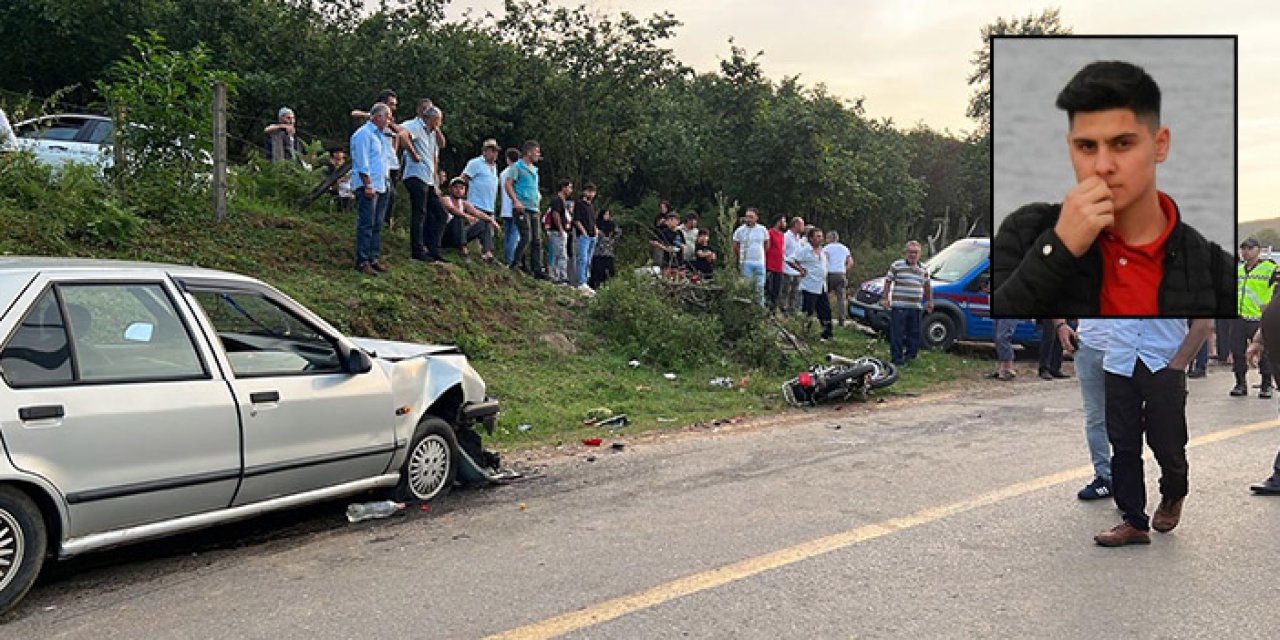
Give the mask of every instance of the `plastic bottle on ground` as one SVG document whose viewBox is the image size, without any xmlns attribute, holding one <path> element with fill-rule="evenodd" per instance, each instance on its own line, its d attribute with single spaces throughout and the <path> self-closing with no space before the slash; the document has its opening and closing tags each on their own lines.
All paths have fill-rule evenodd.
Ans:
<svg viewBox="0 0 1280 640">
<path fill-rule="evenodd" d="M 375 502 L 350 504 L 347 509 L 347 520 L 352 523 L 370 519 L 386 518 L 404 509 L 406 504 L 387 500 Z"/>
</svg>

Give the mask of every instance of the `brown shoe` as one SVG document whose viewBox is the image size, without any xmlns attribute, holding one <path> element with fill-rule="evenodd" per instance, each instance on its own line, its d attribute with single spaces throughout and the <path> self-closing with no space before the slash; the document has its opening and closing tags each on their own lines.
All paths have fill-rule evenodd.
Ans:
<svg viewBox="0 0 1280 640">
<path fill-rule="evenodd" d="M 370 265 L 375 271 L 384 273 L 390 270 L 388 267 L 377 261 L 373 261 Z"/>
<path fill-rule="evenodd" d="M 1179 524 L 1182 507 L 1185 497 L 1174 499 L 1163 498 L 1158 508 L 1153 515 L 1151 522 L 1151 526 L 1157 531 L 1164 533 L 1171 531 Z"/>
<path fill-rule="evenodd" d="M 1106 547 L 1118 547 L 1130 544 L 1149 544 L 1151 540 L 1148 532 L 1136 528 L 1129 523 L 1125 522 L 1108 530 L 1095 535 L 1094 540 L 1098 545 Z"/>
<path fill-rule="evenodd" d="M 377 271 L 368 263 L 363 263 L 357 267 L 357 270 L 366 275 L 373 276 L 379 275 L 378 271 Z"/>
</svg>

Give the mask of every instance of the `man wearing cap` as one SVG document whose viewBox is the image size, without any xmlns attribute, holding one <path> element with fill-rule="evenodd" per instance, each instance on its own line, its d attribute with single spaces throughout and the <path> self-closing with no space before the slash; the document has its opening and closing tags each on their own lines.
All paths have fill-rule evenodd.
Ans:
<svg viewBox="0 0 1280 640">
<path fill-rule="evenodd" d="M 1248 365 L 1245 354 L 1249 340 L 1258 330 L 1263 310 L 1272 297 L 1272 289 L 1277 273 L 1277 265 L 1271 260 L 1260 260 L 1261 247 L 1258 239 L 1250 237 L 1240 244 L 1240 255 L 1242 260 L 1237 269 L 1237 310 L 1240 317 L 1229 320 L 1230 332 L 1229 343 L 1233 360 L 1233 369 L 1236 384 L 1230 391 L 1230 396 L 1241 397 L 1248 394 L 1247 377 Z M 1268 398 L 1272 396 L 1272 371 L 1268 357 L 1261 357 L 1259 364 L 1261 383 L 1259 398 Z"/>
<path fill-rule="evenodd" d="M 267 126 L 264 131 L 267 137 L 265 153 L 268 161 L 291 161 L 300 162 L 303 151 L 302 144 L 296 136 L 295 124 L 296 120 L 294 112 L 288 107 L 281 107 L 278 111 L 278 122 Z"/>
<path fill-rule="evenodd" d="M 494 214 L 498 193 L 498 171 L 496 167 L 496 162 L 500 151 L 500 147 L 495 139 L 489 138 L 483 142 L 481 155 L 471 159 L 465 166 L 461 176 L 467 183 L 467 201 L 480 211 L 490 215 Z"/>
<path fill-rule="evenodd" d="M 443 117 L 442 111 L 428 100 L 419 101 L 417 118 L 401 123 L 399 135 L 401 144 L 405 151 L 404 182 L 411 199 L 410 235 L 411 255 L 414 259 L 430 262 L 446 262 L 439 252 L 441 239 L 449 217 L 441 203 L 437 169 L 439 149 L 445 147 L 446 141 L 441 129 Z"/>
</svg>

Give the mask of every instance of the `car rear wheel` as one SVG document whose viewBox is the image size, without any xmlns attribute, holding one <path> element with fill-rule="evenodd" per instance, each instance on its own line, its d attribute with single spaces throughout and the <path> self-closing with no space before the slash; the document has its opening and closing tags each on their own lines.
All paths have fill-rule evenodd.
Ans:
<svg viewBox="0 0 1280 640">
<path fill-rule="evenodd" d="M 25 595 L 34 582 L 43 563 L 47 545 L 45 524 L 38 508 L 28 496 L 15 488 L 0 486 L 0 614 L 7 612 Z"/>
<path fill-rule="evenodd" d="M 957 328 L 956 323 L 952 316 L 944 312 L 935 312 L 926 316 L 922 329 L 924 345 L 928 348 L 946 352 L 951 350 L 957 338 Z"/>
<path fill-rule="evenodd" d="M 401 470 L 401 479 L 394 493 L 398 501 L 426 501 L 447 494 L 452 487 L 456 473 L 455 463 L 457 448 L 456 438 L 451 426 L 439 417 L 427 416 L 417 425 L 405 463 Z"/>
</svg>

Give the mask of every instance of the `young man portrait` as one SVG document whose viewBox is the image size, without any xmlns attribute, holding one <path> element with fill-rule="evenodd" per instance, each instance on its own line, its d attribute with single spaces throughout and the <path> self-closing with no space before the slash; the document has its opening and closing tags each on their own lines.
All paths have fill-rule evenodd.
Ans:
<svg viewBox="0 0 1280 640">
<path fill-rule="evenodd" d="M 1097 60 L 1081 67 L 1056 96 L 1055 106 L 1067 115 L 1066 146 L 1075 181 L 1057 204 L 1035 203 L 1024 205 L 1001 219 L 993 245 L 993 315 L 1004 317 L 1207 317 L 1235 315 L 1234 266 L 1230 254 L 1187 222 L 1173 189 L 1166 193 L 1157 184 L 1157 167 L 1169 159 L 1176 137 L 1161 117 L 1161 88 L 1142 66 L 1119 60 Z M 1212 213 L 1234 225 L 1234 207 Z M 997 124 L 997 148 L 1001 135 Z"/>
</svg>

